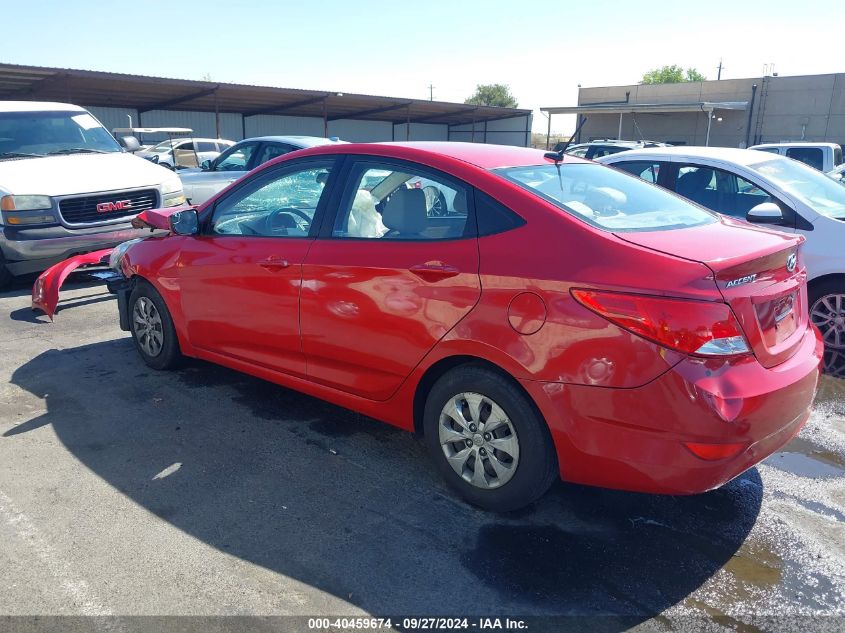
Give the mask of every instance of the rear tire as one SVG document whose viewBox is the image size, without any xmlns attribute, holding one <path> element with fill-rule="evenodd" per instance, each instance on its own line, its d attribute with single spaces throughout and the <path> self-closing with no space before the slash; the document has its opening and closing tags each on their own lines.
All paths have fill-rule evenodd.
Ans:
<svg viewBox="0 0 845 633">
<path fill-rule="evenodd" d="M 158 370 L 172 369 L 178 365 L 182 358 L 172 318 L 162 297 L 148 282 L 139 280 L 130 296 L 129 303 L 129 316 L 130 330 L 135 346 L 145 363 L 152 368 Z"/>
<path fill-rule="evenodd" d="M 558 476 L 557 459 L 547 426 L 529 398 L 506 376 L 480 365 L 469 364 L 455 368 L 437 380 L 427 397 L 423 421 L 426 444 L 438 469 L 449 485 L 470 503 L 488 510 L 503 512 L 515 510 L 530 504 L 542 496 Z"/>
</svg>

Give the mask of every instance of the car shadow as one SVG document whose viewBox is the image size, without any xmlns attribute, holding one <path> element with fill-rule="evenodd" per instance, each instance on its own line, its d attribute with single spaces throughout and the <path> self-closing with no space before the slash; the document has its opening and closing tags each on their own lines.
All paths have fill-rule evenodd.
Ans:
<svg viewBox="0 0 845 633">
<path fill-rule="evenodd" d="M 651 496 L 560 484 L 534 506 L 505 516 L 488 513 L 461 503 L 439 480 L 419 439 L 368 418 L 260 380 L 205 363 L 191 362 L 173 373 L 154 372 L 141 363 L 128 338 L 43 353 L 15 370 L 11 382 L 46 401 L 46 413 L 5 432 L 0 441 L 15 441 L 23 434 L 49 423 L 69 451 L 87 467 L 137 503 L 184 532 L 220 550 L 311 585 L 377 615 L 418 614 L 501 616 L 602 615 L 601 630 L 624 630 L 685 599 L 734 556 L 757 519 L 763 493 L 761 479 L 754 468 L 718 491 L 694 497 Z"/>
</svg>

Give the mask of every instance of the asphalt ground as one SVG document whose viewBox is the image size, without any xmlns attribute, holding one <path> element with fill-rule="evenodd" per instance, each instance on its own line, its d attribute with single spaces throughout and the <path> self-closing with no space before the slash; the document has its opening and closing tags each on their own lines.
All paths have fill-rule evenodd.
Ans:
<svg viewBox="0 0 845 633">
<path fill-rule="evenodd" d="M 829 630 L 845 629 L 845 379 L 824 378 L 812 419 L 790 445 L 719 490 L 695 497 L 651 496 L 560 484 L 536 505 L 517 513 L 496 516 L 460 502 L 439 480 L 420 439 L 360 415 L 238 373 L 196 360 L 171 373 L 148 370 L 118 325 L 115 299 L 83 273 L 70 279 L 54 323 L 29 309 L 29 282 L 0 293 L 0 631 L 52 624 L 67 631 L 72 623 L 110 630 L 165 630 L 176 623 L 202 622 L 201 630 L 213 630 L 216 619 L 113 619 L 118 616 L 469 616 L 477 629 L 481 617 L 529 618 L 530 630 Z M 305 618 L 245 619 L 247 629 L 308 630 Z"/>
</svg>

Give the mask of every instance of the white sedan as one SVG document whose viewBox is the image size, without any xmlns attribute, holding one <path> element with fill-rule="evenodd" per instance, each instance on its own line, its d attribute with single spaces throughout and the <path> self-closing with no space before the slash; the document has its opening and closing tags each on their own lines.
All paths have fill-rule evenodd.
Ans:
<svg viewBox="0 0 845 633">
<path fill-rule="evenodd" d="M 669 189 L 714 211 L 750 222 L 769 225 L 782 231 L 804 235 L 806 239 L 803 252 L 809 275 L 809 308 L 812 321 L 821 330 L 826 347 L 825 370 L 845 377 L 845 243 L 845 188 L 820 172 L 792 159 L 761 151 L 727 148 L 682 146 L 633 150 L 600 158 L 598 162 L 618 168 Z"/>
</svg>

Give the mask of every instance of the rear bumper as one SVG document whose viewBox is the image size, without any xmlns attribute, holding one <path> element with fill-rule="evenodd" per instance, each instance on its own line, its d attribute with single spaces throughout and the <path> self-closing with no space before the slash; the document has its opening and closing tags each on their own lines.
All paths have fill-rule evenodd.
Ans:
<svg viewBox="0 0 845 633">
<path fill-rule="evenodd" d="M 0 249 L 6 262 L 7 269 L 14 275 L 18 275 L 45 270 L 52 265 L 76 255 L 113 247 L 122 242 L 142 236 L 146 233 L 141 229 L 133 229 L 128 221 L 123 223 L 88 229 L 76 229 L 72 230 L 59 226 L 23 229 L 5 226 L 0 227 Z"/>
<path fill-rule="evenodd" d="M 809 417 L 818 384 L 823 345 L 815 327 L 807 330 L 797 352 L 787 361 L 767 370 L 752 357 L 726 362 L 687 359 L 647 385 L 632 389 L 615 389 L 533 381 L 521 381 L 546 417 L 556 446 L 562 479 L 578 483 L 643 492 L 675 494 L 696 494 L 719 487 L 781 448 L 797 433 Z M 742 443 L 745 447 L 733 457 L 711 461 L 699 458 L 686 447 L 683 442 L 710 444 Z"/>
</svg>

